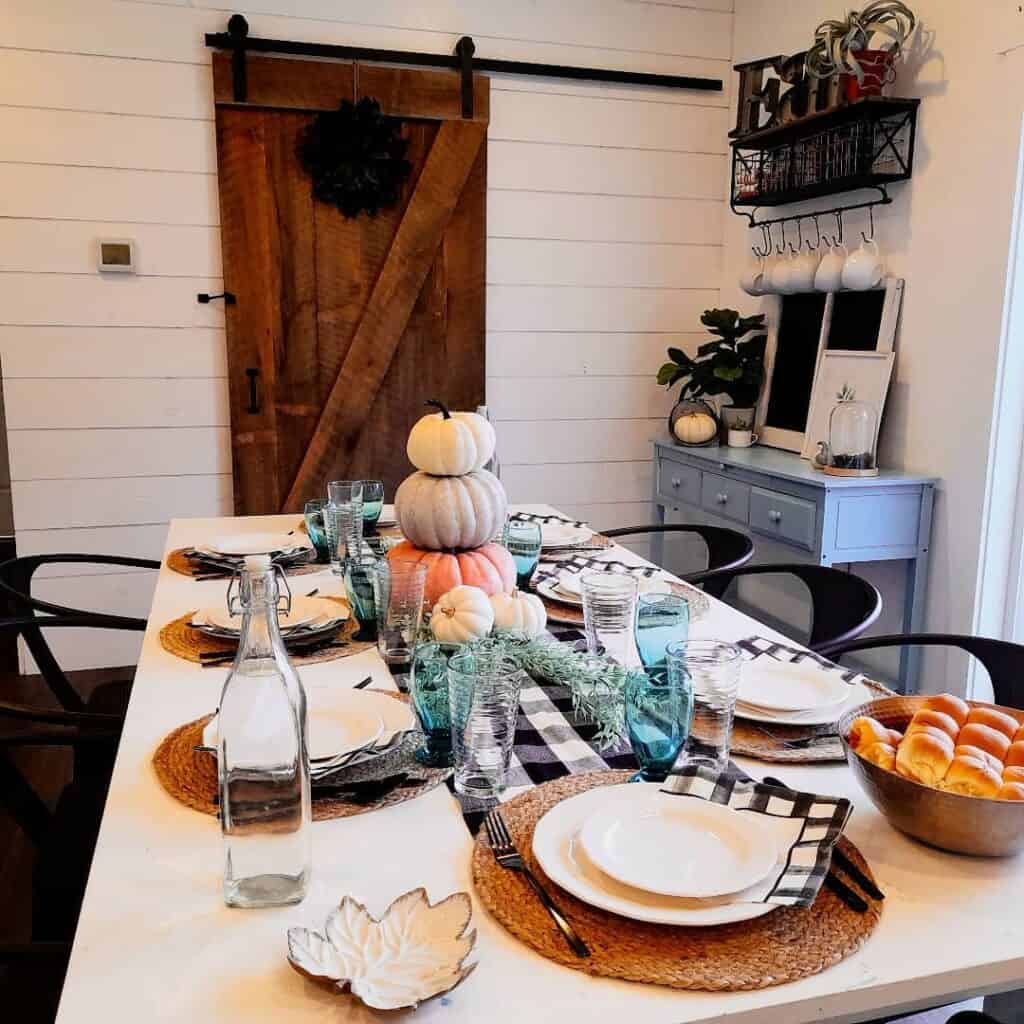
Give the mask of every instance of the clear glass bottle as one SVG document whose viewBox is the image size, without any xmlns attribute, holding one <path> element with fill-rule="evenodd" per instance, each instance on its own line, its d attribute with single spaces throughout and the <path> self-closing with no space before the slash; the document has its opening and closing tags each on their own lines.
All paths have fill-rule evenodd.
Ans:
<svg viewBox="0 0 1024 1024">
<path fill-rule="evenodd" d="M 239 649 L 222 691 L 218 720 L 218 760 L 220 815 L 225 854 L 223 892 L 227 905 L 250 908 L 299 903 L 306 895 L 311 869 L 311 807 L 307 733 L 307 707 L 304 689 L 288 657 L 279 631 L 277 575 L 268 555 L 247 556 L 240 578 L 237 599 L 242 615 Z M 234 603 L 229 589 L 229 608 Z"/>
</svg>

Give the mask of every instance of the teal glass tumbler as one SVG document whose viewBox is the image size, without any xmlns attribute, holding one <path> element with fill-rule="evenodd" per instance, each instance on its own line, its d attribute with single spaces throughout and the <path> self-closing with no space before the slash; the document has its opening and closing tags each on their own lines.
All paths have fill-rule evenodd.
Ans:
<svg viewBox="0 0 1024 1024">
<path fill-rule="evenodd" d="M 359 630 L 353 635 L 353 639 L 359 641 L 374 642 L 378 639 L 377 615 L 374 583 L 380 561 L 375 555 L 364 548 L 362 552 L 349 558 L 345 565 L 344 584 L 346 595 L 351 609 L 359 625 Z"/>
<path fill-rule="evenodd" d="M 326 499 L 314 499 L 306 502 L 304 506 L 304 517 L 307 533 L 316 553 L 316 562 L 323 564 L 330 563 L 330 546 L 324 516 L 324 509 L 328 503 Z"/>
<path fill-rule="evenodd" d="M 669 774 L 688 738 L 693 716 L 693 690 L 689 675 L 684 672 L 663 670 L 649 672 L 633 671 L 627 678 L 624 691 L 624 709 L 626 729 L 640 770 L 630 781 L 663 782 Z"/>
<path fill-rule="evenodd" d="M 527 589 L 533 574 L 538 565 L 542 548 L 542 533 L 540 523 L 510 518 L 505 523 L 502 536 L 502 544 L 511 554 L 516 567 L 518 589 Z"/>
<path fill-rule="evenodd" d="M 364 530 L 373 531 L 381 515 L 383 507 L 384 489 L 383 482 L 378 480 L 362 480 L 362 499 L 363 521 Z"/>
<path fill-rule="evenodd" d="M 639 594 L 635 624 L 635 639 L 641 663 L 645 669 L 665 669 L 667 664 L 667 649 L 670 644 L 688 640 L 689 614 L 689 605 L 685 598 L 674 594 L 658 593 Z"/>
<path fill-rule="evenodd" d="M 411 660 L 409 686 L 413 707 L 425 740 L 413 755 L 419 763 L 433 767 L 452 767 L 454 763 L 452 747 L 448 673 L 448 655 L 459 649 L 457 645 L 446 645 L 436 642 L 419 643 L 414 649 Z"/>
</svg>

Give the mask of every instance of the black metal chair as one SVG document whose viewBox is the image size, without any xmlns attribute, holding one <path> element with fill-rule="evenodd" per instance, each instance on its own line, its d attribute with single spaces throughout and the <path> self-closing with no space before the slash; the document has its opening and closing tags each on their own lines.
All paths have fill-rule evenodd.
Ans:
<svg viewBox="0 0 1024 1024">
<path fill-rule="evenodd" d="M 24 976 L 25 984 L 44 984 L 49 996 L 59 995 L 89 871 L 124 718 L 124 706 L 110 711 L 108 695 L 100 686 L 87 698 L 80 695 L 54 660 L 46 669 L 40 664 L 42 680 L 58 706 L 0 701 L 0 802 L 36 850 L 32 878 L 31 941 L 15 944 L 0 944 L 0 967 L 6 968 L 11 985 Z M 70 751 L 72 771 L 52 810 L 18 766 L 17 752 L 43 748 Z M 87 615 L 10 617 L 0 620 L 0 631 L 24 636 L 56 628 L 137 630 L 146 626 L 144 620 L 109 621 L 109 616 Z M 33 971 L 43 971 L 43 982 Z"/>
<path fill-rule="evenodd" d="M 683 578 L 692 585 L 702 585 L 706 592 L 722 600 L 729 585 L 736 580 L 757 575 L 784 575 L 798 578 L 811 594 L 811 624 L 809 646 L 817 652 L 827 645 L 853 639 L 863 633 L 880 615 L 882 603 L 878 590 L 869 582 L 854 574 L 823 566 L 795 564 L 765 564 L 692 574 Z"/>
<path fill-rule="evenodd" d="M 870 649 L 915 646 L 938 647 L 951 647 L 964 651 L 978 660 L 989 674 L 997 703 L 1017 708 L 1024 708 L 1024 646 L 992 638 L 952 634 L 902 634 L 836 641 L 819 648 L 820 653 L 835 660 L 850 652 Z"/>
<path fill-rule="evenodd" d="M 619 538 L 647 534 L 688 534 L 700 537 L 707 548 L 707 570 L 714 570 L 738 567 L 749 562 L 754 552 L 754 544 L 749 536 L 738 531 L 721 527 L 697 524 L 654 524 L 643 526 L 634 526 L 598 531 L 608 538 Z"/>
</svg>

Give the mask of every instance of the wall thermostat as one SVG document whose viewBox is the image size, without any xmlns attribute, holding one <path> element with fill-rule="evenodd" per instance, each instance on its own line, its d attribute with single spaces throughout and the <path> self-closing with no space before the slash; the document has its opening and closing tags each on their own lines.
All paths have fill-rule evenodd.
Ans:
<svg viewBox="0 0 1024 1024">
<path fill-rule="evenodd" d="M 135 269 L 134 256 L 134 241 L 125 239 L 100 239 L 99 244 L 99 252 L 98 269 L 102 272 L 112 272 L 133 273 Z"/>
</svg>

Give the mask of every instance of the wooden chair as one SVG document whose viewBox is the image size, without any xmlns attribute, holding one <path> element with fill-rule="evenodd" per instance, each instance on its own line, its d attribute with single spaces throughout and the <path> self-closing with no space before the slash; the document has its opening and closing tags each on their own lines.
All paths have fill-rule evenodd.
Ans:
<svg viewBox="0 0 1024 1024">
<path fill-rule="evenodd" d="M 817 652 L 826 646 L 855 638 L 864 632 L 880 615 L 882 604 L 880 593 L 871 583 L 853 574 L 828 567 L 797 564 L 765 564 L 692 574 L 684 578 L 693 585 L 702 585 L 707 593 L 722 600 L 728 586 L 736 580 L 761 575 L 784 575 L 798 578 L 809 591 L 811 603 L 811 625 L 809 646 Z"/>
<path fill-rule="evenodd" d="M 648 534 L 687 534 L 700 537 L 707 548 L 707 570 L 715 570 L 739 567 L 749 562 L 754 552 L 754 544 L 749 536 L 736 530 L 715 526 L 696 524 L 654 524 L 643 526 L 634 526 L 598 531 L 608 538 L 618 538 Z"/>
<path fill-rule="evenodd" d="M 822 654 L 836 661 L 849 652 L 872 649 L 912 646 L 951 647 L 964 651 L 977 659 L 989 674 L 997 703 L 1016 708 L 1024 708 L 1024 646 L 992 638 L 952 634 L 903 634 L 878 636 L 860 639 L 838 639 L 817 649 Z"/>
</svg>

